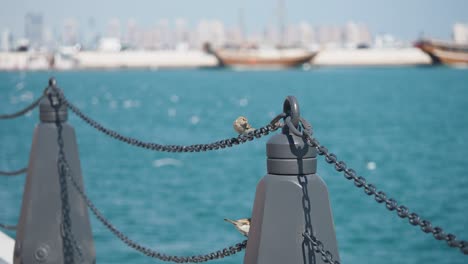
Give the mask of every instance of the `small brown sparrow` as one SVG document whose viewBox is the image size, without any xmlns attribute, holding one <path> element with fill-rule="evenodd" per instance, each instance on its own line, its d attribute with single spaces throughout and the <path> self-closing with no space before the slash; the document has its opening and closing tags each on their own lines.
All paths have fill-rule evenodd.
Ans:
<svg viewBox="0 0 468 264">
<path fill-rule="evenodd" d="M 248 237 L 249 230 L 250 228 L 251 218 L 246 218 L 235 220 L 233 220 L 225 218 L 224 220 L 234 225 L 239 232 L 245 236 Z"/>
<path fill-rule="evenodd" d="M 244 135 L 255 130 L 248 122 L 248 120 L 246 117 L 242 116 L 240 116 L 233 122 L 233 126 L 236 131 L 237 132 L 241 135 Z"/>
</svg>

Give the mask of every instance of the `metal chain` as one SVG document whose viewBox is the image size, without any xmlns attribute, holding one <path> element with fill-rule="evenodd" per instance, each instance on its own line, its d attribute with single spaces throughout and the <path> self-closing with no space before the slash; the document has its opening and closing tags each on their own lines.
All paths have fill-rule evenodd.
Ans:
<svg viewBox="0 0 468 264">
<path fill-rule="evenodd" d="M 311 233 L 307 232 L 303 232 L 303 237 L 311 243 L 314 251 L 321 254 L 322 259 L 325 263 L 340 264 L 339 260 L 333 261 L 333 256 L 331 252 L 327 250 L 325 250 L 324 244 L 319 240 Z"/>
<path fill-rule="evenodd" d="M 0 223 L 0 228 L 3 229 L 7 230 L 14 231 L 17 229 L 17 226 L 4 224 Z"/>
<path fill-rule="evenodd" d="M 38 106 L 40 102 L 44 97 L 44 93 L 42 95 L 26 107 L 14 113 L 8 114 L 0 114 L 0 120 L 11 119 L 13 119 L 24 115 Z M 24 168 L 14 171 L 0 171 L 0 176 L 15 176 L 20 175 L 26 172 L 28 167 L 24 167 Z M 14 225 L 9 225 L 0 223 L 0 228 L 6 230 L 15 231 L 18 227 Z"/>
<path fill-rule="evenodd" d="M 176 145 L 163 145 L 155 143 L 149 143 L 130 137 L 125 136 L 115 131 L 109 129 L 105 127 L 85 114 L 62 95 L 63 103 L 67 105 L 69 109 L 90 126 L 107 135 L 113 138 L 131 145 L 155 151 L 172 152 L 199 152 L 222 149 L 228 147 L 232 147 L 263 136 L 267 135 L 281 127 L 280 123 L 278 121 L 286 115 L 281 114 L 276 117 L 267 125 L 244 135 L 240 135 L 235 138 L 220 140 L 216 142 L 207 144 L 198 144 L 186 146 Z"/>
<path fill-rule="evenodd" d="M 298 181 L 301 186 L 302 190 L 302 205 L 304 213 L 304 220 L 305 224 L 304 229 L 305 229 L 305 233 L 312 234 L 313 230 L 312 223 L 310 215 L 311 209 L 311 205 L 307 187 L 308 183 L 307 175 L 298 175 Z M 315 263 L 315 256 L 313 253 L 313 244 L 308 241 L 309 240 L 304 239 L 302 246 L 303 255 L 308 257 L 309 261 L 304 260 L 304 263 Z"/>
<path fill-rule="evenodd" d="M 70 171 L 69 166 L 66 169 L 66 174 L 72 184 L 91 211 L 101 223 L 119 239 L 128 246 L 147 256 L 169 262 L 182 263 L 198 263 L 226 257 L 237 253 L 246 248 L 247 240 L 242 242 L 215 252 L 203 255 L 191 256 L 177 256 L 167 255 L 151 249 L 140 244 L 134 241 L 114 226 L 97 208 L 85 193 L 84 191 L 75 180 Z"/>
<path fill-rule="evenodd" d="M 62 134 L 63 128 L 61 121 L 59 118 L 59 110 L 62 104 L 60 97 L 58 96 L 59 92 L 57 88 L 53 87 L 52 92 L 48 96 L 50 103 L 55 111 L 56 118 L 55 122 L 57 129 L 57 141 L 59 149 L 58 153 L 57 166 L 59 177 L 61 204 L 61 215 L 62 219 L 61 228 L 61 234 L 63 241 L 63 247 L 64 263 L 75 263 L 75 250 L 77 253 L 82 261 L 82 253 L 79 247 L 78 247 L 71 228 L 72 224 L 70 213 L 70 209 L 68 193 L 68 188 L 66 179 L 66 171 L 69 166 L 66 160 L 64 149 L 64 142 Z"/>
<path fill-rule="evenodd" d="M 0 176 L 16 176 L 24 173 L 27 172 L 28 167 L 24 167 L 24 168 L 14 171 L 0 171 Z"/>
<path fill-rule="evenodd" d="M 14 113 L 8 114 L 1 114 L 0 116 L 0 120 L 5 119 L 13 119 L 24 115 L 38 106 L 40 102 L 44 97 L 44 94 L 43 94 L 29 105 L 23 109 Z"/>
<path fill-rule="evenodd" d="M 23 109 L 14 113 L 8 114 L 1 114 L 0 116 L 0 120 L 7 119 L 13 119 L 21 116 L 32 110 L 37 107 L 42 99 L 43 99 L 44 95 L 42 95 L 29 105 Z M 0 171 L 0 176 L 16 176 L 24 173 L 27 171 L 27 167 L 14 171 Z M 17 226 L 0 223 L 0 228 L 6 230 L 15 231 L 17 228 Z"/>
<path fill-rule="evenodd" d="M 102 224 L 106 227 L 118 238 L 128 246 L 150 257 L 166 261 L 178 263 L 198 263 L 221 258 L 236 254 L 246 248 L 247 240 L 237 244 L 209 254 L 194 256 L 173 256 L 164 254 L 141 245 L 131 239 L 116 228 L 97 208 L 88 197 L 83 190 L 75 180 L 71 174 L 70 167 L 67 162 L 63 150 L 64 145 L 62 137 L 62 130 L 60 122 L 57 121 L 59 150 L 59 162 L 60 180 L 62 183 L 62 176 L 70 179 L 72 185 L 76 190 L 92 212 Z M 85 120 L 90 120 L 89 124 L 95 124 L 91 126 L 98 128 L 101 132 L 110 131 L 104 128 L 100 125 L 89 118 L 81 114 L 81 112 L 71 104 L 67 103 L 71 110 L 75 109 L 76 113 Z M 178 149 L 178 146 L 164 146 L 152 144 L 154 146 L 160 146 L 161 150 L 172 149 Z M 127 143 L 140 145 L 138 140 L 130 139 Z M 56 115 L 61 103 L 65 103 L 62 96 L 56 108 Z M 273 131 L 277 129 L 273 129 L 273 125 L 269 125 L 270 129 L 265 131 Z M 202 147 L 197 151 L 209 150 Z M 69 208 L 63 208 L 63 211 L 69 210 Z M 275 125 L 279 119 L 275 121 Z M 67 223 L 68 220 L 63 222 Z"/>
<path fill-rule="evenodd" d="M 419 226 L 424 233 L 432 233 L 435 239 L 445 241 L 451 247 L 460 249 L 463 254 L 468 255 L 468 241 L 462 240 L 457 240 L 455 235 L 451 234 L 452 233 L 445 234 L 442 228 L 437 226 L 433 227 L 431 222 L 422 218 L 414 212 L 411 212 L 405 205 L 398 205 L 397 201 L 392 198 L 388 198 L 385 192 L 378 190 L 376 186 L 367 182 L 365 178 L 357 175 L 355 171 L 347 166 L 344 161 L 339 161 L 336 155 L 328 151 L 327 148 L 320 144 L 318 140 L 312 137 L 312 127 L 306 120 L 302 119 L 301 120 L 303 130 L 300 132 L 300 136 L 303 136 L 309 145 L 317 149 L 319 155 L 324 156 L 327 163 L 334 165 L 335 170 L 339 172 L 343 172 L 344 177 L 349 180 L 353 180 L 356 187 L 360 188 L 364 187 L 364 192 L 370 196 L 374 196 L 376 202 L 385 204 L 387 209 L 390 211 L 396 211 L 398 216 L 401 218 L 408 218 L 411 225 L 415 226 Z"/>
<path fill-rule="evenodd" d="M 0 116 L 0 120 L 11 119 L 13 119 L 24 115 L 32 110 L 38 106 L 40 102 L 44 97 L 45 90 L 44 93 L 38 98 L 29 105 L 26 107 L 14 113 L 8 114 L 1 114 Z M 0 171 L 0 176 L 16 176 L 24 173 L 27 171 L 27 167 L 14 171 Z M 17 226 L 4 224 L 0 223 L 0 228 L 3 229 L 13 231 L 17 230 Z"/>
</svg>

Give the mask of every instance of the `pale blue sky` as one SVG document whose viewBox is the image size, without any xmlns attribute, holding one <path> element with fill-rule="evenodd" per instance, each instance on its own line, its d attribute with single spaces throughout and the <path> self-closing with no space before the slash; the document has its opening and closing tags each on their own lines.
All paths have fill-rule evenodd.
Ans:
<svg viewBox="0 0 468 264">
<path fill-rule="evenodd" d="M 277 0 L 240 0 L 234 1 L 212 0 L 135 0 L 131 1 L 107 0 L 0 0 L 0 29 L 9 28 L 17 36 L 23 35 L 24 15 L 28 12 L 38 12 L 43 13 L 46 25 L 61 29 L 61 23 L 67 18 L 71 17 L 77 19 L 81 24 L 81 29 L 85 28 L 86 22 L 90 17 L 94 18 L 99 29 L 104 28 L 110 18 L 119 18 L 124 26 L 129 18 L 135 18 L 140 26 L 148 26 L 156 24 L 158 20 L 165 18 L 172 22 L 175 18 L 185 18 L 193 27 L 198 20 L 205 18 L 222 20 L 227 25 L 236 25 L 238 20 L 238 9 L 243 8 L 245 24 L 249 32 L 259 32 L 268 24 L 276 23 Z M 351 1 L 343 0 L 286 0 L 287 20 L 290 24 L 305 21 L 315 25 L 342 25 L 349 21 L 361 22 L 368 25 L 372 33 L 391 33 L 404 40 L 415 40 L 423 31 L 425 36 L 447 39 L 451 36 L 452 25 L 456 22 L 463 22 L 468 23 L 468 0 L 355 0 Z"/>
</svg>

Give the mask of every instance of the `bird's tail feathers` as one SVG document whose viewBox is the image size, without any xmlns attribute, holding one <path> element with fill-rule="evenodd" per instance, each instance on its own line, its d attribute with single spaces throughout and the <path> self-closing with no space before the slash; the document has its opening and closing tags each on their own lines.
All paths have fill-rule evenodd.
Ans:
<svg viewBox="0 0 468 264">
<path fill-rule="evenodd" d="M 236 222 L 230 219 L 226 218 L 223 220 L 225 221 L 235 225 L 236 223 Z"/>
</svg>

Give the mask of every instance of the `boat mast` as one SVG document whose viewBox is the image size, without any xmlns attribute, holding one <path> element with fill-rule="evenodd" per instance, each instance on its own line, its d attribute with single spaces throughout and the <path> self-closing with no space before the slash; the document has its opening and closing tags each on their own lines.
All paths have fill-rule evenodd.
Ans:
<svg viewBox="0 0 468 264">
<path fill-rule="evenodd" d="M 285 1 L 283 0 L 278 0 L 278 8 L 277 13 L 278 17 L 279 35 L 279 41 L 278 45 L 281 47 L 284 47 L 285 45 L 286 24 L 286 12 Z"/>
<path fill-rule="evenodd" d="M 244 20 L 244 10 L 243 8 L 239 8 L 238 15 L 238 24 L 240 32 L 240 43 L 239 43 L 241 46 L 246 43 L 247 39 L 246 40 L 247 36 Z"/>
</svg>

